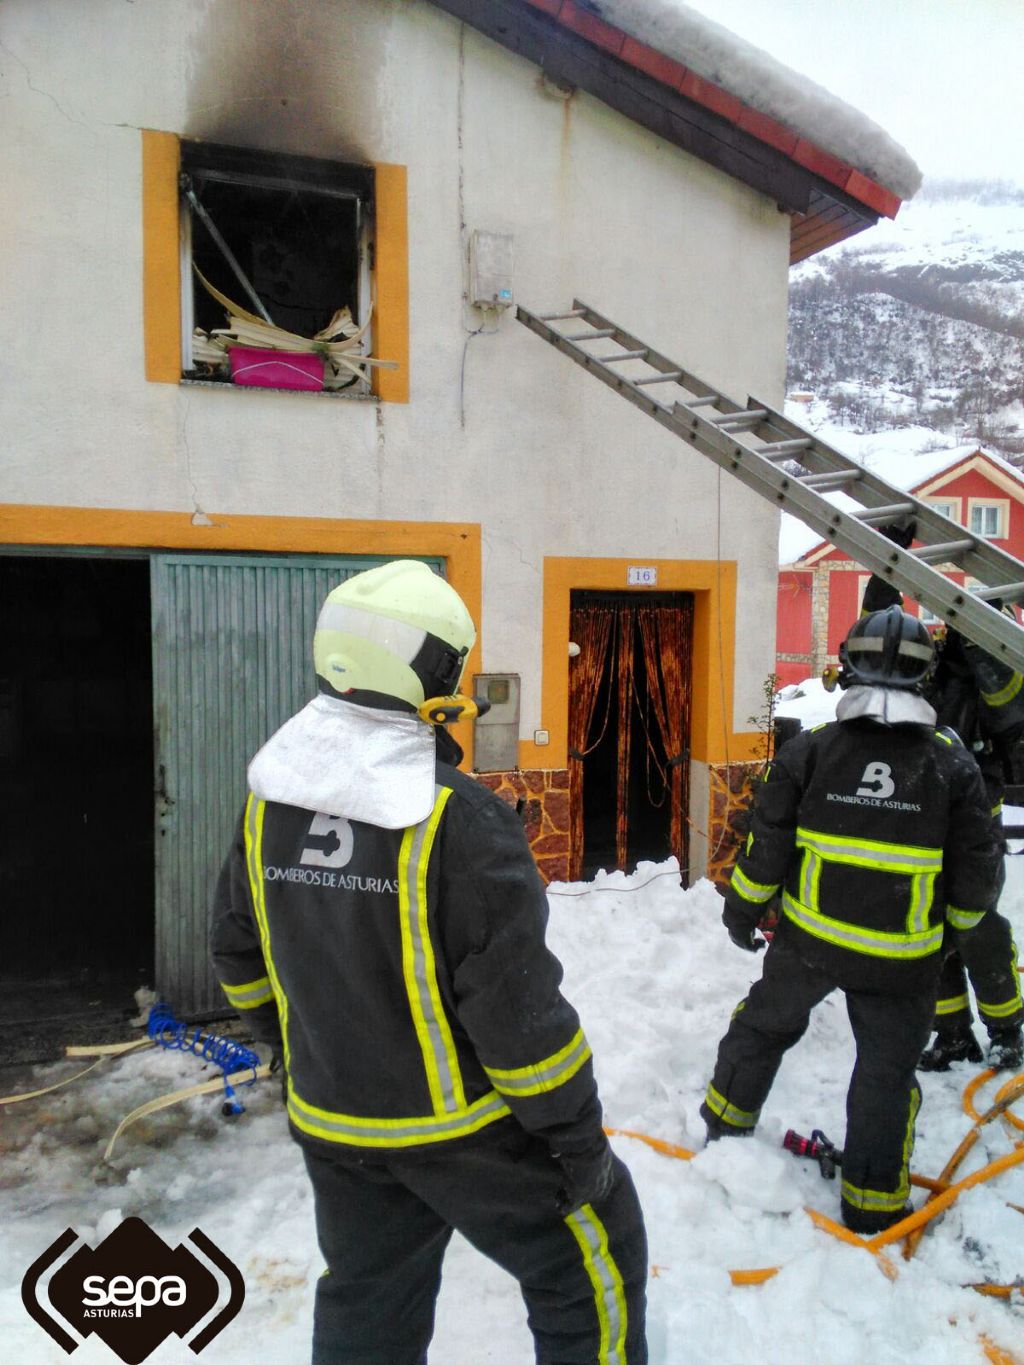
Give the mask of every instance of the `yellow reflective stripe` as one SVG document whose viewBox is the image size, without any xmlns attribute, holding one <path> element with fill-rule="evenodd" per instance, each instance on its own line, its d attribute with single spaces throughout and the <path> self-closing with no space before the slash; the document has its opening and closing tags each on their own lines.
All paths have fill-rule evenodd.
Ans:
<svg viewBox="0 0 1024 1365">
<path fill-rule="evenodd" d="M 950 1015 L 969 1008 L 969 996 L 965 993 L 957 996 L 940 999 L 936 1002 L 935 1013 L 938 1016 Z"/>
<path fill-rule="evenodd" d="M 439 823 L 451 792 L 451 788 L 439 788 L 432 813 L 425 821 L 405 831 L 400 852 L 398 878 L 403 972 L 412 1018 L 422 1054 L 432 1106 L 436 1115 L 457 1113 L 465 1109 L 465 1095 L 452 1034 L 437 983 L 436 964 L 428 923 L 427 876 L 430 856 Z"/>
<path fill-rule="evenodd" d="M 621 1274 L 609 1249 L 607 1231 L 590 1204 L 584 1204 L 581 1208 L 568 1215 L 565 1221 L 579 1246 L 593 1290 L 599 1325 L 599 1344 L 597 1365 L 626 1365 L 625 1344 L 628 1322 L 624 1288 Z"/>
<path fill-rule="evenodd" d="M 914 1137 L 916 1118 L 920 1108 L 921 1097 L 916 1084 L 911 1093 L 908 1120 L 903 1143 L 899 1184 L 895 1191 L 881 1191 L 857 1187 L 844 1178 L 840 1190 L 845 1201 L 858 1209 L 875 1212 L 900 1212 L 904 1207 L 910 1194 L 909 1163 Z"/>
<path fill-rule="evenodd" d="M 1014 672 L 1007 683 L 1000 689 L 993 693 L 981 692 L 982 699 L 990 707 L 995 708 L 1005 705 L 1016 697 L 1024 683 L 1024 674 Z"/>
<path fill-rule="evenodd" d="M 709 1083 L 706 1093 L 705 1102 L 712 1113 L 724 1122 L 736 1127 L 745 1128 L 751 1128 L 755 1126 L 759 1116 L 760 1110 L 753 1112 L 743 1111 L 729 1101 Z"/>
<path fill-rule="evenodd" d="M 942 871 L 942 848 L 895 844 L 824 833 L 801 827 L 796 830 L 796 847 L 809 848 L 827 861 L 839 862 L 885 872 L 911 874 Z"/>
<path fill-rule="evenodd" d="M 816 908 L 819 902 L 819 891 L 820 881 L 823 864 L 821 858 L 810 848 L 805 847 L 803 851 L 803 857 L 801 869 L 801 893 L 806 903 Z"/>
<path fill-rule="evenodd" d="M 998 1019 L 1008 1017 L 1023 1007 L 1020 977 L 1014 971 L 1014 995 L 1009 1001 L 998 1004 L 987 1004 L 978 997 L 977 1002 L 980 1012 L 988 1018 Z M 1011 941 L 1011 970 L 1017 959 L 1017 952 L 1015 944 Z"/>
<path fill-rule="evenodd" d="M 287 1076 L 291 1072 L 288 1027 L 288 1002 L 280 983 L 272 957 L 270 936 L 266 910 L 265 885 L 263 874 L 262 844 L 265 812 L 265 802 L 256 798 L 250 791 L 245 808 L 244 833 L 247 871 L 264 961 L 267 969 L 271 987 L 277 1006 L 283 1043 L 284 1063 Z"/>
<path fill-rule="evenodd" d="M 756 883 L 743 872 L 738 863 L 733 870 L 730 886 L 746 900 L 755 904 L 763 904 L 769 900 L 777 893 L 780 884 L 764 884 Z"/>
<path fill-rule="evenodd" d="M 843 1199 L 852 1206 L 865 1211 L 880 1212 L 896 1212 L 901 1210 L 906 1203 L 907 1193 L 900 1190 L 894 1192 L 878 1191 L 857 1187 L 847 1180 L 843 1179 L 841 1189 Z"/>
<path fill-rule="evenodd" d="M 1000 816 L 1002 812 L 1004 803 L 1002 797 L 992 808 L 991 813 L 993 817 Z"/>
<path fill-rule="evenodd" d="M 355 1147 L 398 1148 L 428 1144 L 467 1136 L 510 1114 L 509 1108 L 493 1090 L 455 1114 L 417 1116 L 398 1119 L 344 1114 L 315 1107 L 305 1102 L 289 1087 L 288 1114 L 293 1124 L 303 1132 L 328 1141 Z"/>
<path fill-rule="evenodd" d="M 914 934 L 925 932 L 930 928 L 929 917 L 932 904 L 936 873 L 915 875 L 912 880 L 911 901 L 906 924 L 907 932 Z"/>
<path fill-rule="evenodd" d="M 234 986 L 221 981 L 220 984 L 230 1004 L 237 1009 L 251 1009 L 272 1001 L 273 995 L 268 977 L 263 977 L 256 981 Z"/>
<path fill-rule="evenodd" d="M 946 734 L 941 731 L 935 731 L 935 737 L 951 746 L 952 746 L 954 742 L 951 736 Z"/>
<path fill-rule="evenodd" d="M 948 904 L 946 910 L 946 918 L 953 927 L 958 930 L 968 930 L 977 925 L 984 916 L 984 912 L 975 912 L 962 909 Z"/>
<path fill-rule="evenodd" d="M 839 947 L 872 956 L 897 959 L 916 959 L 938 951 L 942 942 L 942 926 L 937 926 L 918 933 L 890 933 L 866 928 L 830 918 L 800 903 L 788 893 L 784 892 L 782 905 L 785 916 L 798 926 L 814 936 Z"/>
<path fill-rule="evenodd" d="M 541 1061 L 525 1067 L 512 1069 L 494 1069 L 484 1066 L 485 1071 L 500 1093 L 521 1097 L 530 1096 L 554 1090 L 572 1078 L 592 1055 L 591 1051 L 581 1028 L 562 1049 Z"/>
</svg>

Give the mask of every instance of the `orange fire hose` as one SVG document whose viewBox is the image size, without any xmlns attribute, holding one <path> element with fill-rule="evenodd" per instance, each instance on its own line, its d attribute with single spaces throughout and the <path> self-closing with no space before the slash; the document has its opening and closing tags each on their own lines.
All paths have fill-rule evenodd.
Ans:
<svg viewBox="0 0 1024 1365">
<path fill-rule="evenodd" d="M 976 1075 L 964 1089 L 962 1101 L 965 1112 L 974 1119 L 973 1125 L 948 1161 L 939 1178 L 939 1183 L 948 1186 L 963 1160 L 977 1141 L 982 1127 L 1001 1115 L 1007 1117 L 1007 1108 L 1024 1094 L 1024 1073 L 1011 1078 L 998 1092 L 994 1104 L 983 1114 L 979 1116 L 973 1102 L 975 1094 L 989 1080 L 997 1074 L 993 1069 L 986 1069 Z M 923 1225 L 909 1233 L 904 1250 L 904 1259 L 911 1259 L 923 1234 Z M 925 1204 L 926 1209 L 937 1196 L 933 1193 Z"/>
<path fill-rule="evenodd" d="M 911 1184 L 929 1190 L 929 1198 L 922 1207 L 885 1231 L 869 1239 L 863 1238 L 811 1207 L 805 1210 L 815 1226 L 847 1244 L 860 1247 L 874 1256 L 884 1274 L 891 1280 L 896 1278 L 898 1271 L 883 1249 L 904 1237 L 908 1238 L 904 1253 L 908 1259 L 928 1223 L 952 1205 L 962 1192 L 1024 1162 L 1024 1142 L 1017 1143 L 1014 1151 L 990 1163 L 959 1182 L 951 1183 L 954 1174 L 976 1141 L 982 1127 L 1000 1115 L 1006 1116 L 1009 1106 L 1024 1095 L 1024 1073 L 1010 1079 L 997 1093 L 994 1103 L 983 1115 L 978 1116 L 973 1104 L 974 1094 L 997 1073 L 989 1069 L 976 1076 L 965 1089 L 963 1100 L 965 1111 L 976 1120 L 937 1180 L 911 1174 Z M 681 1160 L 693 1159 L 694 1151 L 633 1130 L 606 1128 L 605 1133 L 640 1141 L 662 1154 Z M 729 1270 L 732 1285 L 743 1286 L 763 1284 L 779 1273 L 780 1266 Z M 979 1338 L 990 1365 L 1024 1365 L 1018 1358 L 1008 1353 L 984 1335 Z M 980 1283 L 966 1286 L 985 1296 L 1010 1300 L 1015 1293 L 1024 1293 L 1023 1286 Z"/>
</svg>

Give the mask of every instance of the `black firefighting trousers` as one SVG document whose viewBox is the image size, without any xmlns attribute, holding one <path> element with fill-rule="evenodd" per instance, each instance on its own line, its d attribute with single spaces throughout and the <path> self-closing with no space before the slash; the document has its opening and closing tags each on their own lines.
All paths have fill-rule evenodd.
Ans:
<svg viewBox="0 0 1024 1365">
<path fill-rule="evenodd" d="M 563 1178 L 546 1145 L 509 1120 L 503 1120 L 458 1146 L 364 1155 L 303 1150 L 314 1192 L 318 1240 L 328 1268 L 317 1284 L 312 1365 L 426 1365 L 445 1250 L 454 1229 L 519 1281 L 539 1362 L 545 1365 L 646 1365 L 645 1323 L 646 1241 L 639 1203 L 627 1168 L 617 1159 L 613 1190 L 600 1202 L 563 1219 L 555 1208 Z M 471 1319 L 475 1305 L 467 1298 L 464 1311 Z M 472 1365 L 468 1359 L 444 1365 Z"/>
<path fill-rule="evenodd" d="M 934 1026 L 940 1035 L 962 1031 L 970 1026 L 972 1019 L 967 983 L 968 976 L 974 990 L 981 1019 L 990 1033 L 1019 1025 L 1024 1017 L 1020 979 L 1016 969 L 1017 953 L 1009 920 L 994 911 L 989 911 L 973 930 L 953 935 L 940 977 Z"/>
<path fill-rule="evenodd" d="M 847 1122 L 842 1169 L 842 1212 L 844 1221 L 855 1231 L 876 1232 L 897 1219 L 909 1196 L 909 1161 L 920 1095 L 914 1070 L 930 1030 L 935 995 L 897 996 L 845 990 L 847 1010 L 858 1053 L 847 1096 Z M 752 1131 L 784 1055 L 805 1033 L 811 1010 L 838 985 L 829 975 L 803 961 L 791 947 L 775 942 L 767 950 L 762 977 L 738 1008 L 719 1047 L 716 1067 L 700 1112 L 714 1133 L 734 1134 Z"/>
</svg>

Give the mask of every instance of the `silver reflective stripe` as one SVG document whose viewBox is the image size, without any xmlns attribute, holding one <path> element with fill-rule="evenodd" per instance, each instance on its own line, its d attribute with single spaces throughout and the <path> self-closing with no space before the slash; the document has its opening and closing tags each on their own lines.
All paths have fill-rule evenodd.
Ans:
<svg viewBox="0 0 1024 1365">
<path fill-rule="evenodd" d="M 949 1015 L 967 1009 L 969 1005 L 969 996 L 965 993 L 960 995 L 937 1000 L 935 1011 L 937 1016 Z"/>
<path fill-rule="evenodd" d="M 437 1113 L 456 1113 L 464 1108 L 465 1100 L 450 1028 L 444 1015 L 436 978 L 433 950 L 428 938 L 426 907 L 422 902 L 420 880 L 424 880 L 438 823 L 452 789 L 436 786 L 435 805 L 430 817 L 405 833 L 402 857 L 407 857 L 400 886 L 400 910 L 404 923 L 403 964 L 407 988 L 414 997 L 410 1001 L 428 1075 L 433 1099 Z"/>
<path fill-rule="evenodd" d="M 509 1095 L 531 1095 L 553 1090 L 576 1074 L 591 1055 L 591 1050 L 583 1033 L 580 1029 L 576 1035 L 572 1046 L 548 1061 L 533 1067 L 522 1068 L 517 1071 L 504 1071 L 484 1068 L 498 1090 Z"/>
<path fill-rule="evenodd" d="M 237 987 L 221 983 L 230 1003 L 237 1008 L 253 1008 L 273 999 L 269 978 L 265 977 L 256 982 Z"/>
<path fill-rule="evenodd" d="M 934 884 L 937 873 L 915 875 L 912 882 L 911 903 L 907 921 L 907 932 L 913 934 L 925 933 L 930 927 L 929 916 L 933 900 Z"/>
<path fill-rule="evenodd" d="M 976 926 L 984 916 L 984 912 L 974 912 L 947 905 L 946 912 L 946 917 L 952 927 L 958 930 L 968 930 Z"/>
<path fill-rule="evenodd" d="M 347 603 L 326 601 L 320 613 L 316 627 L 317 631 L 333 631 L 357 636 L 385 648 L 406 663 L 411 663 L 422 647 L 426 637 L 426 630 L 403 621 L 362 610 Z"/>
<path fill-rule="evenodd" d="M 821 860 L 809 846 L 804 846 L 803 861 L 801 872 L 801 893 L 804 901 L 808 906 L 817 907 L 818 902 L 817 891 L 821 868 Z"/>
<path fill-rule="evenodd" d="M 625 1350 L 627 1315 L 622 1277 L 609 1250 L 606 1230 L 590 1205 L 586 1204 L 565 1218 L 583 1253 L 587 1272 L 594 1289 L 600 1332 L 598 1365 L 627 1365 Z"/>
<path fill-rule="evenodd" d="M 881 653 L 885 648 L 886 643 L 883 638 L 875 636 L 868 637 L 856 637 L 847 641 L 846 648 L 848 653 Z M 931 647 L 908 640 L 901 640 L 898 646 L 897 654 L 907 657 L 930 660 L 934 652 Z"/>
<path fill-rule="evenodd" d="M 780 884 L 763 884 L 755 882 L 744 873 L 738 864 L 734 867 L 731 879 L 731 885 L 734 890 L 745 899 L 755 904 L 763 904 L 772 898 L 777 892 Z M 749 852 L 750 839 L 748 839 L 748 847 L 747 852 Z"/>
<path fill-rule="evenodd" d="M 426 1116 L 399 1120 L 339 1114 L 311 1107 L 304 1102 L 292 1091 L 289 1096 L 288 1108 L 290 1117 L 302 1131 L 318 1132 L 330 1139 L 355 1142 L 360 1145 L 395 1147 L 461 1136 L 475 1131 L 489 1122 L 507 1115 L 511 1112 L 495 1091 L 458 1114 L 445 1117 Z"/>
<path fill-rule="evenodd" d="M 943 931 L 941 925 L 918 934 L 894 934 L 865 929 L 827 917 L 802 905 L 789 895 L 783 894 L 783 911 L 787 918 L 812 935 L 837 946 L 873 956 L 901 959 L 915 959 L 929 955 L 941 947 Z"/>
<path fill-rule="evenodd" d="M 942 865 L 942 850 L 923 847 L 884 844 L 876 841 L 860 841 L 822 834 L 812 830 L 798 829 L 797 834 L 797 846 L 812 849 L 827 860 L 844 862 L 881 871 L 900 872 L 940 872 Z"/>
</svg>

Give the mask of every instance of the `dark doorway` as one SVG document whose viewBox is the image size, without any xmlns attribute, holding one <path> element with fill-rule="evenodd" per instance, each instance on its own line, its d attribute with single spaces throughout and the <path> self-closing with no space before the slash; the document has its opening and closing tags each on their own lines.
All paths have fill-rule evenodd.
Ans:
<svg viewBox="0 0 1024 1365">
<path fill-rule="evenodd" d="M 5 910 L 0 921 L 0 1023 L 28 1029 L 48 1019 L 132 1012 L 132 991 L 153 981 L 154 924 L 153 875 L 153 717 L 149 560 L 0 555 L 0 589 L 4 626 L 0 639 L 0 897 Z"/>
<path fill-rule="evenodd" d="M 572 876 L 591 877 L 599 868 L 633 869 L 640 861 L 661 861 L 675 853 L 686 878 L 689 846 L 687 812 L 693 597 L 683 593 L 603 593 L 576 591 L 571 594 L 571 636 L 582 648 L 570 666 L 570 733 L 575 739 L 570 755 L 570 777 L 574 824 Z"/>
</svg>

